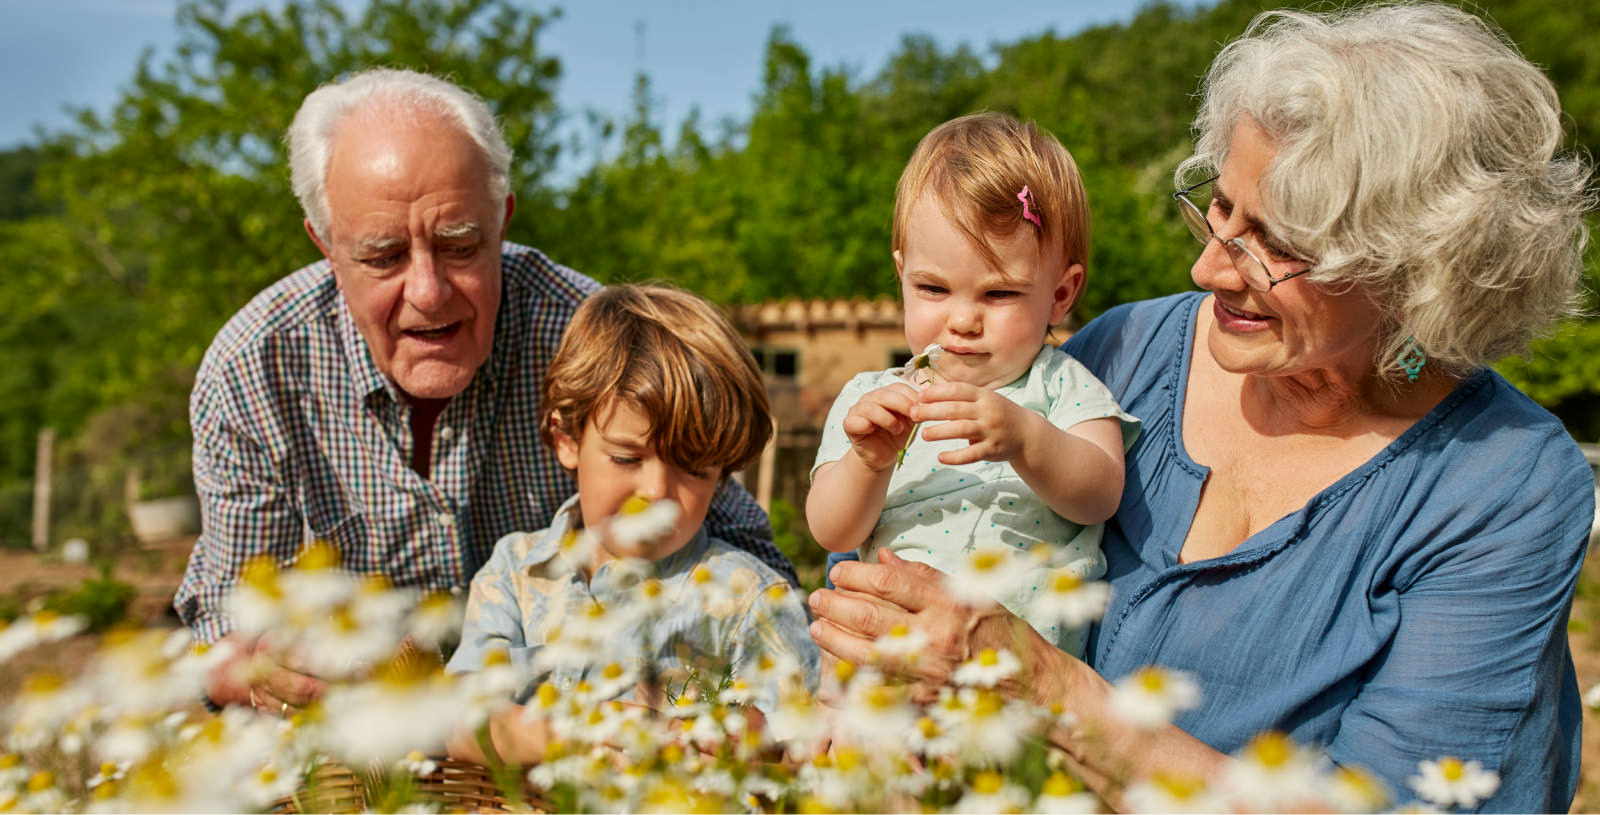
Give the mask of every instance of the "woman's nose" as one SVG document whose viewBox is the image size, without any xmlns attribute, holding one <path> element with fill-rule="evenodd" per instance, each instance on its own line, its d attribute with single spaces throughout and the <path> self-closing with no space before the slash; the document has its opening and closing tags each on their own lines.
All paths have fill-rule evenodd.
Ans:
<svg viewBox="0 0 1600 815">
<path fill-rule="evenodd" d="M 1199 288 L 1209 291 L 1216 290 L 1241 291 L 1248 287 L 1229 253 L 1228 248 L 1214 234 L 1204 245 L 1201 253 L 1191 268 L 1191 278 Z"/>
</svg>

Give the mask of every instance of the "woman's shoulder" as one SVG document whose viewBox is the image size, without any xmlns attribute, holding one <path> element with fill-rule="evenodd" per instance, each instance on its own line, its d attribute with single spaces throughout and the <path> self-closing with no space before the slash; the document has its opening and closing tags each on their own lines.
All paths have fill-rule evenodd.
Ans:
<svg viewBox="0 0 1600 815">
<path fill-rule="evenodd" d="M 1591 478 L 1590 471 L 1581 451 L 1560 420 L 1494 371 L 1483 371 L 1467 379 L 1434 412 L 1445 455 L 1440 457 L 1444 464 L 1467 458 L 1475 460 L 1474 470 L 1488 467 L 1505 471 L 1542 470 L 1551 475 Z"/>
<path fill-rule="evenodd" d="M 1195 291 L 1116 306 L 1092 320 L 1060 347 L 1108 386 L 1118 398 L 1149 388 L 1156 380 L 1169 375 L 1179 355 L 1189 344 L 1196 311 L 1206 293 Z"/>
</svg>

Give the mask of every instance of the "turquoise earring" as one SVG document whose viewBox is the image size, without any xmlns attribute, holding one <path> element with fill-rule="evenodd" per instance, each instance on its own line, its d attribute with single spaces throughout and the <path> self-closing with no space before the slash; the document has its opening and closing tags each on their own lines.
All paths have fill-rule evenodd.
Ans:
<svg viewBox="0 0 1600 815">
<path fill-rule="evenodd" d="M 1403 345 L 1401 351 L 1396 359 L 1396 363 L 1406 374 L 1409 381 L 1415 383 L 1426 362 L 1426 356 L 1423 350 L 1416 342 L 1414 337 L 1408 336 Z"/>
</svg>

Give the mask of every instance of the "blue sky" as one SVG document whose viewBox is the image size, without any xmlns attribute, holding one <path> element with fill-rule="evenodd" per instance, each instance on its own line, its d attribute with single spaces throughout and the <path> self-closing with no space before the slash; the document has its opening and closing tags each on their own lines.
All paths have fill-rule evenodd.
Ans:
<svg viewBox="0 0 1600 815">
<path fill-rule="evenodd" d="M 1145 0 L 1000 0 L 809 0 L 796 2 L 751 0 L 574 0 L 564 3 L 529 2 L 541 10 L 560 4 L 563 15 L 546 29 L 542 44 L 563 61 L 558 97 L 564 110 L 595 109 L 614 114 L 627 110 L 635 71 L 642 67 L 651 77 L 661 123 L 675 126 L 696 105 L 705 122 L 746 114 L 760 79 L 763 47 L 772 26 L 783 22 L 818 64 L 849 66 L 865 77 L 878 70 L 906 32 L 930 34 L 945 48 L 964 41 L 978 49 L 1052 29 L 1065 35 L 1091 25 L 1129 20 Z M 31 141 L 35 124 L 58 130 L 71 124 L 64 105 L 106 110 L 130 77 L 142 50 L 149 47 L 166 56 L 176 41 L 175 0 L 0 0 L 0 100 L 7 115 L 0 122 L 0 150 Z M 283 0 L 233 0 L 230 9 L 283 5 Z M 641 64 L 634 31 L 641 22 L 644 32 Z M 348 7 L 359 8 L 365 0 L 342 0 Z"/>
</svg>

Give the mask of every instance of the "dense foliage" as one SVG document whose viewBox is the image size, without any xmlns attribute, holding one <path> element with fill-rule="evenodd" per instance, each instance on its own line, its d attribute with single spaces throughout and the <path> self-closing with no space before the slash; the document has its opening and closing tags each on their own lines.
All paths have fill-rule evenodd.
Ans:
<svg viewBox="0 0 1600 815">
<path fill-rule="evenodd" d="M 940 120 L 985 107 L 1035 119 L 1062 137 L 1083 168 L 1093 205 L 1094 237 L 1089 289 L 1078 308 L 1085 319 L 1119 302 L 1182 290 L 1195 247 L 1170 210 L 1171 171 L 1184 156 L 1197 80 L 1221 43 L 1240 32 L 1262 3 L 1230 0 L 1198 10 L 1157 2 L 1128 22 L 1067 35 L 1052 32 L 976 50 L 909 34 L 875 76 L 816 64 L 784 28 L 771 32 L 759 91 L 743 121 L 661 123 L 648 77 L 639 77 L 633 109 L 619 120 L 557 108 L 552 97 L 561 69 L 538 39 L 559 14 L 531 12 L 510 0 L 375 0 L 359 15 L 330 0 L 292 0 L 279 9 L 230 13 L 221 0 L 185 0 L 178 13 L 183 40 L 173 54 L 146 54 L 108 116 L 81 114 L 75 127 L 0 157 L 0 258 L 7 270 L 0 297 L 9 318 L 0 332 L 0 386 L 10 397 L 0 421 L 0 542 L 24 541 L 36 433 L 49 424 L 68 442 L 58 455 L 74 488 L 68 528 L 103 533 L 119 530 L 124 471 L 136 465 L 150 493 L 179 486 L 187 469 L 186 384 L 210 339 L 226 318 L 272 280 L 317 257 L 288 186 L 280 137 L 300 99 L 320 82 L 363 66 L 383 63 L 446 74 L 481 93 L 500 114 L 518 158 L 515 181 L 520 204 L 510 235 L 604 281 L 651 278 L 675 281 L 722 302 L 886 294 L 893 290 L 888 237 L 894 181 L 917 139 Z M 1593 154 L 1600 120 L 1600 10 L 1586 0 L 1508 0 L 1488 12 L 1558 84 L 1576 148 Z M 1585 321 L 1540 344 L 1530 360 L 1506 362 L 1502 370 L 1563 417 L 1578 438 L 1600 439 L 1600 341 L 1600 322 Z M 592 162 L 571 182 L 553 183 L 550 171 L 563 148 Z M 562 116 L 583 116 L 594 124 L 583 143 L 563 146 L 555 133 Z"/>
</svg>

